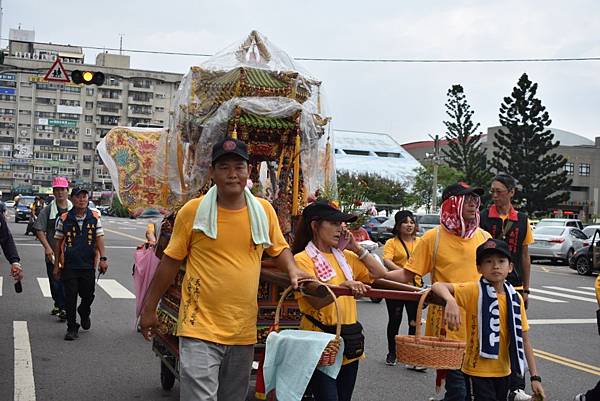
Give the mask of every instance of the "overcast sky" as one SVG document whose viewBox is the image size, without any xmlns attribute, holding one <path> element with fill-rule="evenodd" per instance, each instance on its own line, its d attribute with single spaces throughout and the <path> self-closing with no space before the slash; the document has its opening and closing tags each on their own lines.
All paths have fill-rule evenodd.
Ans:
<svg viewBox="0 0 600 401">
<path fill-rule="evenodd" d="M 186 1 L 124 0 L 81 1 L 3 0 L 2 38 L 8 37 L 8 28 L 36 29 L 36 41 L 87 46 L 119 47 L 119 33 L 124 34 L 124 48 L 205 53 L 211 54 L 245 37 L 254 28 L 293 57 L 329 57 L 391 59 L 448 59 L 600 57 L 600 2 L 595 0 L 495 1 L 425 1 L 391 0 L 387 1 L 243 0 Z M 390 133 L 401 143 L 427 139 L 428 134 L 444 134 L 446 92 L 453 84 L 462 83 L 475 114 L 474 119 L 484 127 L 498 125 L 498 110 L 503 97 L 508 96 L 523 71 L 539 85 L 538 94 L 553 120 L 553 127 L 573 132 L 592 139 L 600 134 L 600 61 L 540 63 L 431 64 L 401 63 L 390 64 L 342 63 L 305 61 L 303 66 L 324 83 L 329 111 L 335 128 Z M 132 67 L 185 73 L 191 65 L 199 65 L 205 58 L 131 53 Z M 94 63 L 96 52 L 86 49 L 86 63 Z"/>
</svg>

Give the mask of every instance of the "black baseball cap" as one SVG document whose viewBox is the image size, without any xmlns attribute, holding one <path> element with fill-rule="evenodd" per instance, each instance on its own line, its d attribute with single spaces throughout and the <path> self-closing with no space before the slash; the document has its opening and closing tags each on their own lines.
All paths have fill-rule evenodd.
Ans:
<svg viewBox="0 0 600 401">
<path fill-rule="evenodd" d="M 453 196 L 457 196 L 471 194 L 475 194 L 478 196 L 482 196 L 484 192 L 483 188 L 471 187 L 467 184 L 463 182 L 458 182 L 460 183 L 450 185 L 444 189 L 442 196 L 442 202 Z"/>
<path fill-rule="evenodd" d="M 310 204 L 305 207 L 302 214 L 304 219 L 308 221 L 321 220 L 333 221 L 348 222 L 353 222 L 357 220 L 358 216 L 342 212 L 332 201 L 320 200 L 322 201 L 317 201 Z"/>
<path fill-rule="evenodd" d="M 212 164 L 219 158 L 225 155 L 232 154 L 238 155 L 248 162 L 249 156 L 247 151 L 247 147 L 245 143 L 236 139 L 230 137 L 226 137 L 226 138 L 220 141 L 213 146 L 212 151 Z"/>
<path fill-rule="evenodd" d="M 476 264 L 479 265 L 484 257 L 491 254 L 500 254 L 508 258 L 509 262 L 512 262 L 512 257 L 507 244 L 505 241 L 497 239 L 489 239 L 480 245 L 479 245 L 476 251 Z"/>
<path fill-rule="evenodd" d="M 79 194 L 84 192 L 87 194 L 89 194 L 89 192 L 87 189 L 80 187 L 74 187 L 71 192 L 71 196 L 75 196 L 79 195 Z"/>
</svg>

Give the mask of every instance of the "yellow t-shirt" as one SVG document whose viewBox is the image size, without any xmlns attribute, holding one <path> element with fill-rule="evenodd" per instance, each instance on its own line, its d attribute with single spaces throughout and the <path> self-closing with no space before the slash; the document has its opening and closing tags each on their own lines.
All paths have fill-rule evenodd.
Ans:
<svg viewBox="0 0 600 401">
<path fill-rule="evenodd" d="M 476 261 L 476 248 L 491 237 L 489 233 L 479 228 L 472 237 L 467 239 L 451 234 L 442 225 L 437 228 L 428 230 L 422 237 L 413 254 L 405 268 L 410 271 L 421 276 L 432 272 L 432 261 L 438 229 L 440 234 L 436 260 L 435 271 L 431 280 L 432 283 L 438 282 L 459 283 L 479 280 L 480 276 L 477 270 Z M 426 329 L 426 335 L 438 335 L 441 328 L 441 307 L 434 305 L 429 305 Z M 465 339 L 464 324 L 458 331 L 447 331 L 447 337 L 451 339 Z"/>
<path fill-rule="evenodd" d="M 384 246 L 383 258 L 392 260 L 393 263 L 400 267 L 404 267 L 408 261 L 409 258 L 413 256 L 415 248 L 421 240 L 419 237 L 415 238 L 413 242 L 409 243 L 405 243 L 410 255 L 407 255 L 404 247 L 398 237 L 394 237 L 387 240 Z M 423 286 L 422 278 L 417 274 L 413 280 L 413 284 L 419 287 Z"/>
<path fill-rule="evenodd" d="M 595 282 L 595 289 L 597 301 L 600 307 L 600 276 L 599 274 Z"/>
<path fill-rule="evenodd" d="M 534 241 L 531 225 L 528 218 L 527 223 L 526 234 L 523 241 L 522 245 L 528 245 L 533 243 Z M 509 215 L 508 214 L 504 215 L 498 214 L 500 215 L 498 215 L 503 222 L 507 219 Z"/>
<path fill-rule="evenodd" d="M 337 318 L 335 306 L 333 303 L 318 310 L 312 307 L 308 301 L 300 294 L 296 293 L 296 297 L 301 313 L 310 315 L 325 325 L 332 325 L 337 324 Z M 341 324 L 352 324 L 357 322 L 357 313 L 356 300 L 350 296 L 343 296 L 336 298 L 340 311 Z M 373 281 L 367 268 L 352 251 L 345 250 L 344 255 L 353 272 L 353 280 L 360 281 L 369 284 Z M 316 277 L 315 266 L 313 261 L 309 256 L 305 250 L 295 255 L 295 261 L 299 268 Z M 322 253 L 330 264 L 335 269 L 336 275 L 326 283 L 332 285 L 338 285 L 346 281 L 343 271 L 332 253 Z M 300 324 L 300 329 L 314 331 L 322 331 L 306 318 L 302 318 Z M 348 360 L 344 356 L 343 364 L 349 363 L 361 358 Z"/>
<path fill-rule="evenodd" d="M 498 294 L 498 298 L 500 325 L 500 339 L 498 359 L 483 358 L 479 354 L 478 301 L 480 286 L 479 281 L 465 283 L 453 284 L 454 290 L 454 296 L 459 306 L 465 310 L 466 321 L 464 325 L 466 328 L 466 342 L 467 344 L 463 361 L 462 371 L 468 375 L 482 377 L 503 377 L 508 376 L 511 372 L 509 350 L 510 338 L 507 308 L 507 294 Z M 519 294 L 521 306 L 521 315 L 522 331 L 524 332 L 529 330 L 524 304 L 522 299 Z"/>
<path fill-rule="evenodd" d="M 182 286 L 182 296 L 179 313 L 177 335 L 200 339 L 226 345 L 247 345 L 256 343 L 257 298 L 260 270 L 260 263 L 264 248 L 252 243 L 250 222 L 247 208 L 236 210 L 230 210 L 219 207 L 217 215 L 217 240 L 210 239 L 202 232 L 192 232 L 192 226 L 201 197 L 186 203 L 177 214 L 170 243 L 164 253 L 173 259 L 182 260 L 186 259 L 186 271 Z M 269 220 L 269 235 L 272 246 L 265 251 L 272 256 L 278 256 L 288 245 L 281 232 L 275 211 L 267 201 L 259 198 Z"/>
</svg>

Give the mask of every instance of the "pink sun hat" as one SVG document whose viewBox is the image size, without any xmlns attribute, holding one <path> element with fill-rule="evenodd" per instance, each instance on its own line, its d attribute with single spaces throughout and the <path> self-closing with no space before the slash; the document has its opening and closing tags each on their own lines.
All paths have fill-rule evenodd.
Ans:
<svg viewBox="0 0 600 401">
<path fill-rule="evenodd" d="M 54 177 L 52 181 L 52 188 L 67 188 L 69 187 L 69 183 L 67 179 L 67 178 L 59 176 L 58 177 Z"/>
</svg>

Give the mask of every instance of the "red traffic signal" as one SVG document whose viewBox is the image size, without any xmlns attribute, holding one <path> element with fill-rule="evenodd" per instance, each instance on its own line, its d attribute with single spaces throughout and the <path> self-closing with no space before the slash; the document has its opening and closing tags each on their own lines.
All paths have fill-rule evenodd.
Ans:
<svg viewBox="0 0 600 401">
<path fill-rule="evenodd" d="M 97 85 L 99 86 L 103 84 L 105 80 L 105 75 L 101 72 L 88 71 L 74 70 L 71 74 L 71 78 L 72 82 L 76 84 L 93 85 Z"/>
</svg>

